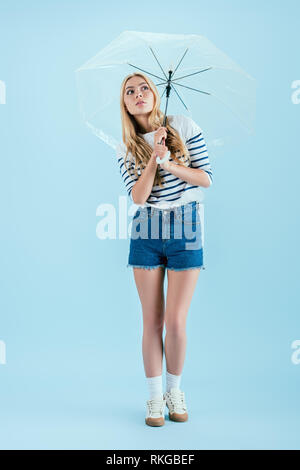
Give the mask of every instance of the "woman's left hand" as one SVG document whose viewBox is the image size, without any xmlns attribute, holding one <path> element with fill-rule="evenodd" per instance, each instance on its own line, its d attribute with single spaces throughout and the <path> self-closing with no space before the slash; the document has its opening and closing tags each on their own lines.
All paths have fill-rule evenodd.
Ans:
<svg viewBox="0 0 300 470">
<path fill-rule="evenodd" d="M 171 165 L 169 160 L 170 152 L 168 152 L 166 156 L 165 155 L 166 161 L 162 162 L 164 163 L 157 162 L 160 166 L 162 168 L 166 171 L 169 171 Z M 165 140 L 163 137 L 163 145 Z M 159 159 L 160 161 L 160 157 L 156 157 Z M 164 160 L 163 158 L 162 160 Z"/>
</svg>

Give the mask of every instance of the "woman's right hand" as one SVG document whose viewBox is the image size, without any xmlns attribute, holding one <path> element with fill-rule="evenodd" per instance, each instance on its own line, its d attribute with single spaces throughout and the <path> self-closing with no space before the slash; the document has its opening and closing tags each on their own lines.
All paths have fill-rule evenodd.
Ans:
<svg viewBox="0 0 300 470">
<path fill-rule="evenodd" d="M 154 147 L 153 152 L 154 158 L 159 157 L 162 159 L 164 158 L 168 151 L 168 147 L 166 146 L 165 145 L 165 140 L 167 137 L 167 128 L 165 127 L 159 127 L 156 131 L 154 135 Z M 158 143 L 162 140 L 162 144 Z"/>
</svg>

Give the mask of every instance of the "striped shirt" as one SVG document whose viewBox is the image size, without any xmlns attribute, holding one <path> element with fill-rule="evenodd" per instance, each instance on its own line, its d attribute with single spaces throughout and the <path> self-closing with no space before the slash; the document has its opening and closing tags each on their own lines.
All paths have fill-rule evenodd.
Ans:
<svg viewBox="0 0 300 470">
<path fill-rule="evenodd" d="M 164 183 L 162 188 L 154 185 L 145 205 L 165 208 L 185 204 L 191 201 L 203 199 L 202 187 L 198 186 L 192 185 L 175 176 L 162 168 L 158 168 Z M 188 167 L 202 169 L 207 173 L 211 184 L 213 180 L 213 175 L 202 130 L 191 118 L 184 115 L 172 115 L 168 117 L 170 125 L 177 130 L 181 138 L 188 149 L 191 161 Z M 138 178 L 133 174 L 134 164 L 134 160 L 130 152 L 126 161 L 130 174 L 125 169 L 124 160 L 126 153 L 126 145 L 120 142 L 116 150 L 120 173 L 124 182 L 129 197 L 133 201 L 131 193 L 133 187 Z M 154 149 L 154 135 L 156 130 L 145 134 L 138 134 Z M 137 168 L 138 177 L 142 172 Z M 170 156 L 169 160 L 175 163 Z"/>
</svg>

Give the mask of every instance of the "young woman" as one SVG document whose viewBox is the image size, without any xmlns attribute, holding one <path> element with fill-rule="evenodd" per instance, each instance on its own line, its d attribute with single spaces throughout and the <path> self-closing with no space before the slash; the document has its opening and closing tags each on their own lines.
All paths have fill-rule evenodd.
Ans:
<svg viewBox="0 0 300 470">
<path fill-rule="evenodd" d="M 135 72 L 124 79 L 121 87 L 120 102 L 122 125 L 122 140 L 117 149 L 117 156 L 121 174 L 131 200 L 139 206 L 133 218 L 130 243 L 128 266 L 133 267 L 134 277 L 142 307 L 143 319 L 143 332 L 142 349 L 145 372 L 149 388 L 150 397 L 146 405 L 146 424 L 152 426 L 160 426 L 164 424 L 164 409 L 166 404 L 169 410 L 169 419 L 179 422 L 186 421 L 188 417 L 184 393 L 180 388 L 180 384 L 186 349 L 186 319 L 200 270 L 203 266 L 203 225 L 200 215 L 200 201 L 203 195 L 201 188 L 208 188 L 212 183 L 212 173 L 202 130 L 192 119 L 183 115 L 167 116 L 166 127 L 162 127 L 164 115 L 160 109 L 160 96 L 154 84 L 147 75 Z M 166 360 L 166 393 L 162 389 L 162 364 L 164 347 Z M 168 281 L 166 305 L 164 298 L 164 278 L 166 268 Z M 164 158 L 170 150 L 169 160 L 157 164 L 156 157 Z M 165 347 L 162 339 L 164 324 L 166 325 Z"/>
</svg>

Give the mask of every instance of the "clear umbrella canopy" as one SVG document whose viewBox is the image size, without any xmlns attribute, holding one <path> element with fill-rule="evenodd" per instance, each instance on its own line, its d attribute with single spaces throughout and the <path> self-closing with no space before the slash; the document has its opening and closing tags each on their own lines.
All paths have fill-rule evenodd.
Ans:
<svg viewBox="0 0 300 470">
<path fill-rule="evenodd" d="M 76 79 L 80 110 L 83 121 L 93 133 L 114 149 L 122 139 L 120 104 L 120 92 L 123 79 L 129 74 L 140 71 L 150 77 L 158 89 L 161 99 L 160 110 L 168 115 L 184 114 L 192 118 L 203 130 L 208 150 L 212 155 L 237 143 L 254 132 L 256 93 L 256 81 L 223 52 L 205 37 L 200 35 L 166 34 L 132 31 L 125 31 L 93 57 L 76 70 Z M 170 93 L 167 99 L 166 87 L 169 83 Z"/>
</svg>

